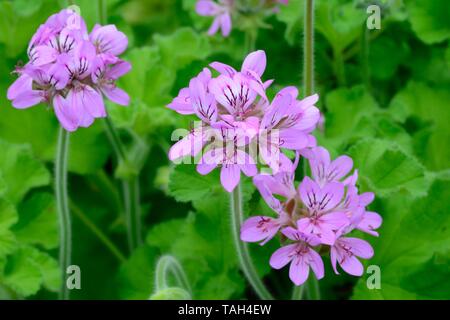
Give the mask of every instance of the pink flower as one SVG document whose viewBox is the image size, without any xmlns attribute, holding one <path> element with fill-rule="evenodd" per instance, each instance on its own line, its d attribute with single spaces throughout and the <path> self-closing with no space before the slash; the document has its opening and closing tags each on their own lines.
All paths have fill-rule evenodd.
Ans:
<svg viewBox="0 0 450 320">
<path fill-rule="evenodd" d="M 342 237 L 337 240 L 331 248 L 331 262 L 334 270 L 336 274 L 339 274 L 336 267 L 337 263 L 349 274 L 356 276 L 361 276 L 364 271 L 363 264 L 356 258 L 359 257 L 365 259 L 369 259 L 373 257 L 374 253 L 372 248 L 370 244 L 362 239 L 347 237 Z"/>
<path fill-rule="evenodd" d="M 260 242 L 260 245 L 263 245 L 273 238 L 277 234 L 279 230 L 289 222 L 289 218 L 283 213 L 281 213 L 278 218 L 274 218 L 265 216 L 255 216 L 248 219 L 242 224 L 241 229 L 241 240 L 247 242 Z"/>
<path fill-rule="evenodd" d="M 128 45 L 128 39 L 125 34 L 117 30 L 116 26 L 110 25 L 103 26 L 96 24 L 93 29 L 89 36 L 90 41 L 95 47 L 98 54 L 108 54 L 112 56 L 117 56 L 123 53 L 126 49 Z"/>
<path fill-rule="evenodd" d="M 324 267 L 323 262 L 320 256 L 312 247 L 318 245 L 319 241 L 313 236 L 307 236 L 299 231 L 291 227 L 287 228 L 283 229 L 282 233 L 289 239 L 296 242 L 295 243 L 284 246 L 274 252 L 270 259 L 270 266 L 275 269 L 280 269 L 290 263 L 289 276 L 293 283 L 298 286 L 304 283 L 308 279 L 310 267 L 318 279 L 322 279 L 324 276 Z"/>
<path fill-rule="evenodd" d="M 84 20 L 76 13 L 68 8 L 48 18 L 44 24 L 40 26 L 28 45 L 28 54 L 30 61 L 23 67 L 16 70 L 20 77 L 9 87 L 7 96 L 15 108 L 21 109 L 30 107 L 43 102 L 52 105 L 56 116 L 63 127 L 69 131 L 74 131 L 81 127 L 91 126 L 96 118 L 102 118 L 107 116 L 102 94 L 114 102 L 123 105 L 129 105 L 129 97 L 124 91 L 116 87 L 116 80 L 128 72 L 132 67 L 126 62 L 115 56 L 125 51 L 127 44 L 126 36 L 111 25 L 104 27 L 97 25 L 89 36 Z"/>
<path fill-rule="evenodd" d="M 210 67 L 214 69 L 224 76 L 221 84 L 226 85 L 223 81 L 226 81 L 225 75 L 230 79 L 235 80 L 235 76 L 238 75 L 236 85 L 232 86 L 233 90 L 227 94 L 235 93 L 233 94 L 240 93 L 241 85 L 251 89 L 267 101 L 265 90 L 272 82 L 271 80 L 263 83 L 261 79 L 266 67 L 266 55 L 264 51 L 260 50 L 249 53 L 242 65 L 240 72 L 236 71 L 233 67 L 219 62 L 214 62 L 210 64 Z M 242 88 L 242 95 L 244 95 L 247 91 Z"/>
<path fill-rule="evenodd" d="M 296 197 L 296 190 L 294 184 L 295 171 L 297 167 L 299 159 L 297 155 L 295 163 L 292 163 L 289 158 L 282 154 L 280 154 L 280 168 L 277 173 L 272 175 L 266 174 L 258 174 L 253 179 L 254 184 L 267 204 L 277 213 L 281 213 L 284 209 L 279 199 L 274 196 L 275 195 L 282 196 L 285 200 L 286 204 L 290 200 Z"/>
<path fill-rule="evenodd" d="M 339 181 L 348 175 L 351 170 L 353 166 L 353 162 L 351 158 L 347 156 L 341 156 L 332 161 L 331 162 L 329 152 L 325 148 L 321 147 L 317 147 L 312 149 L 308 155 L 308 158 L 314 180 L 321 186 L 329 182 Z"/>
<path fill-rule="evenodd" d="M 313 234 L 320 238 L 321 242 L 325 244 L 332 245 L 336 238 L 336 231 L 343 227 L 350 222 L 344 212 L 335 211 L 337 206 L 341 201 L 344 194 L 344 185 L 337 182 L 331 182 L 321 187 L 315 182 L 306 176 L 300 185 L 299 190 L 300 197 L 308 211 L 308 216 L 299 220 L 298 225 L 299 229 L 306 234 Z"/>
<path fill-rule="evenodd" d="M 256 163 L 252 157 L 239 148 L 245 144 L 244 137 L 232 129 L 224 129 L 221 143 L 205 153 L 197 166 L 197 170 L 200 174 L 204 175 L 208 174 L 218 166 L 221 165 L 221 173 L 220 178 L 222 185 L 228 192 L 232 192 L 240 181 L 240 175 L 241 171 L 247 176 L 251 177 L 257 174 L 257 170 Z"/>
<path fill-rule="evenodd" d="M 318 99 L 318 95 L 314 95 L 306 98 L 300 101 L 296 100 L 299 91 L 294 87 L 288 87 L 281 90 L 276 96 L 266 111 L 262 119 L 259 140 L 261 155 L 265 161 L 272 169 L 276 173 L 279 167 L 279 159 L 280 149 L 284 148 L 297 151 L 315 146 L 316 142 L 315 138 L 310 133 L 316 128 L 319 118 L 319 111 L 314 105 Z"/>
<path fill-rule="evenodd" d="M 196 10 L 199 15 L 204 16 L 213 16 L 214 20 L 208 32 L 209 35 L 213 35 L 220 29 L 224 37 L 226 37 L 230 34 L 232 25 L 231 17 L 230 12 L 233 1 L 231 0 L 220 0 L 217 3 L 212 0 L 198 0 L 196 6 Z"/>
</svg>

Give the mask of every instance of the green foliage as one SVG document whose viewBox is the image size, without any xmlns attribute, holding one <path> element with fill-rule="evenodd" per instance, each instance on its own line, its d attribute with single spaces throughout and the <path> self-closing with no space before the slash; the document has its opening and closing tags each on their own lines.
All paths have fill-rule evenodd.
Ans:
<svg viewBox="0 0 450 320">
<path fill-rule="evenodd" d="M 19 202 L 28 191 L 33 188 L 49 184 L 50 174 L 41 162 L 34 158 L 29 147 L 25 145 L 17 145 L 8 143 L 4 141 L 0 141 L 0 148 L 3 152 L 0 156 L 0 174 L 6 186 L 6 189 L 3 195 L 15 203 Z"/>
<path fill-rule="evenodd" d="M 410 20 L 414 31 L 421 40 L 428 44 L 438 43 L 450 38 L 450 23 L 448 17 L 448 3 L 444 0 L 436 0 L 432 1 L 422 0 L 414 0 L 410 1 L 405 1 L 410 16 Z"/>
<path fill-rule="evenodd" d="M 366 190 L 372 190 L 378 196 L 383 197 L 387 197 L 391 196 L 393 192 L 405 191 L 414 196 L 422 196 L 426 194 L 427 184 L 428 183 L 424 168 L 415 158 L 402 151 L 396 144 L 389 141 L 374 139 L 368 139 L 355 144 L 349 151 L 350 156 L 353 158 L 356 168 L 358 168 L 360 175 L 360 183 L 364 184 Z"/>
<path fill-rule="evenodd" d="M 380 230 L 380 238 L 374 241 L 375 256 L 368 264 L 378 265 L 381 269 L 381 290 L 368 290 L 365 281 L 361 279 L 355 289 L 354 299 L 448 299 L 449 280 L 450 272 L 449 266 L 450 242 L 449 232 L 450 228 L 450 219 L 448 213 L 448 200 L 450 195 L 449 180 L 437 179 L 431 187 L 428 196 L 420 198 L 414 201 L 403 195 L 390 199 L 386 203 L 383 226 Z"/>
<path fill-rule="evenodd" d="M 447 87 L 432 87 L 423 83 L 415 82 L 410 82 L 406 87 L 395 96 L 391 102 L 390 107 L 394 116 L 401 122 L 405 122 L 409 120 L 417 123 L 417 128 L 413 133 L 413 137 L 415 141 L 415 149 L 418 155 L 422 158 L 429 169 L 437 171 L 449 168 L 450 160 L 450 152 L 448 148 L 442 148 L 442 142 L 450 140 L 450 130 L 448 124 L 448 119 L 450 119 L 450 111 L 448 107 L 448 102 L 450 98 L 450 92 Z"/>
</svg>

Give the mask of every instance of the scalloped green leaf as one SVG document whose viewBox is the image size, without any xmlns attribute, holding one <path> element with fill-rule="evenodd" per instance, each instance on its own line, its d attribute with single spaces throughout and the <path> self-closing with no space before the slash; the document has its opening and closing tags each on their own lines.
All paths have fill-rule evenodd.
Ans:
<svg viewBox="0 0 450 320">
<path fill-rule="evenodd" d="M 393 192 L 404 191 L 408 192 L 411 196 L 422 196 L 426 195 L 429 184 L 425 169 L 415 157 L 402 150 L 397 144 L 390 141 L 377 139 L 367 139 L 358 143 L 349 149 L 349 155 L 354 159 L 354 167 L 359 170 L 359 176 L 366 189 L 375 192 L 376 196 L 385 197 L 391 196 Z"/>
<path fill-rule="evenodd" d="M 13 144 L 0 140 L 0 150 L 3 150 L 0 154 L 0 175 L 2 176 L 6 189 L 4 193 L 5 197 L 15 203 L 19 202 L 27 192 L 33 188 L 48 185 L 50 181 L 50 174 L 42 162 L 35 158 L 29 146 Z"/>
<path fill-rule="evenodd" d="M 383 216 L 383 226 L 379 229 L 380 237 L 371 241 L 374 246 L 375 256 L 366 265 L 379 265 L 381 272 L 381 289 L 367 289 L 365 277 L 360 279 L 355 289 L 353 299 L 447 299 L 450 291 L 450 270 L 449 266 L 450 258 L 450 217 L 448 213 L 450 194 L 450 180 L 438 178 L 432 185 L 428 195 L 412 201 L 410 197 L 398 194 L 390 199 L 384 209 Z"/>
</svg>

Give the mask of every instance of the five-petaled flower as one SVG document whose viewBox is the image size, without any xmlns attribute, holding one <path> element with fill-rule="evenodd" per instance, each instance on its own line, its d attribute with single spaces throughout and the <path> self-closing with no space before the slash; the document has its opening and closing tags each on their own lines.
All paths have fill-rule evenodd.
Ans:
<svg viewBox="0 0 450 320">
<path fill-rule="evenodd" d="M 201 16 L 214 17 L 213 21 L 208 31 L 208 35 L 215 35 L 220 29 L 223 36 L 227 37 L 231 32 L 233 17 L 239 25 L 242 18 L 248 15 L 249 12 L 254 13 L 256 17 L 265 16 L 274 13 L 278 11 L 279 4 L 287 5 L 289 0 L 259 0 L 257 5 L 248 1 L 244 2 L 239 2 L 239 0 L 197 0 L 195 10 Z"/>
<path fill-rule="evenodd" d="M 356 185 L 358 177 L 357 170 L 352 175 L 353 160 L 347 156 L 341 156 L 332 161 L 327 150 L 322 147 L 314 147 L 298 150 L 294 164 L 286 157 L 282 157 L 279 171 L 273 175 L 258 174 L 252 179 L 266 203 L 276 212 L 276 217 L 264 216 L 254 216 L 245 221 L 241 228 L 241 240 L 248 242 L 260 242 L 264 244 L 281 232 L 282 239 L 290 242 L 275 252 L 270 261 L 271 267 L 278 269 L 291 262 L 290 271 L 290 278 L 297 286 L 305 282 L 311 268 L 318 279 L 323 278 L 323 263 L 316 249 L 328 247 L 330 251 L 321 249 L 320 252 L 329 252 L 333 269 L 338 274 L 337 265 L 339 264 L 345 272 L 360 277 L 363 273 L 363 265 L 357 258 L 370 259 L 374 254 L 373 249 L 367 241 L 347 236 L 356 229 L 378 237 L 377 229 L 381 226 L 382 219 L 378 213 L 367 211 L 366 207 L 374 200 L 374 194 L 369 192 L 360 194 Z M 305 176 L 296 190 L 294 183 L 294 177 L 300 153 L 308 158 L 313 178 Z"/>
<path fill-rule="evenodd" d="M 32 38 L 28 47 L 29 62 L 25 66 L 15 69 L 19 77 L 8 89 L 7 97 L 15 108 L 22 109 L 44 102 L 52 106 L 56 116 L 63 127 L 68 131 L 74 131 L 81 127 L 91 126 L 96 118 L 102 118 L 107 116 L 103 95 L 115 103 L 122 105 L 129 105 L 129 94 L 116 87 L 116 80 L 131 70 L 131 65 L 117 57 L 126 50 L 128 43 L 127 37 L 113 25 L 101 26 L 97 24 L 89 35 L 84 20 L 75 12 L 69 9 L 65 9 L 60 12 L 49 17 L 47 21 L 40 27 Z"/>
<path fill-rule="evenodd" d="M 192 130 L 182 139 L 174 144 L 169 152 L 169 159 L 174 160 L 188 156 L 199 157 L 197 171 L 201 174 L 209 174 L 216 166 L 221 166 L 221 182 L 225 189 L 231 193 L 240 181 L 241 172 L 250 177 L 257 175 L 257 162 L 261 156 L 265 164 L 276 173 L 286 157 L 281 151 L 285 149 L 307 152 L 303 150 L 317 145 L 312 133 L 319 119 L 319 111 L 314 105 L 318 99 L 317 94 L 302 100 L 297 100 L 298 90 L 292 87 L 281 90 L 271 104 L 265 91 L 273 81 L 262 81 L 267 62 L 265 52 L 260 50 L 251 53 L 245 58 L 240 71 L 228 65 L 218 62 L 212 62 L 209 66 L 220 74 L 214 78 L 208 68 L 203 69 L 197 76 L 190 80 L 189 86 L 180 90 L 178 96 L 167 106 L 183 115 L 196 115 L 201 123 Z"/>
</svg>

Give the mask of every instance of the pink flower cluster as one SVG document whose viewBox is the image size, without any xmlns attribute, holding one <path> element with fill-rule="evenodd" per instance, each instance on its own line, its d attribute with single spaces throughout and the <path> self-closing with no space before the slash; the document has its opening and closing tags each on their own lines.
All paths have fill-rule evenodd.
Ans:
<svg viewBox="0 0 450 320">
<path fill-rule="evenodd" d="M 95 118 L 107 117 L 103 96 L 120 105 L 129 105 L 129 97 L 126 92 L 116 87 L 116 80 L 131 70 L 131 65 L 117 57 L 126 50 L 128 43 L 127 37 L 113 25 L 101 26 L 97 24 L 89 35 L 85 22 L 74 10 L 66 9 L 49 17 L 47 21 L 39 27 L 29 43 L 28 52 L 29 62 L 24 66 L 17 68 L 16 72 L 20 76 L 11 86 L 8 91 L 7 96 L 15 108 L 22 109 L 44 102 L 52 106 L 61 125 L 68 131 L 74 131 L 80 127 L 87 127 L 91 125 Z"/>
<path fill-rule="evenodd" d="M 208 35 L 215 35 L 220 29 L 223 36 L 226 37 L 230 34 L 232 26 L 232 16 L 241 11 L 253 11 L 257 12 L 261 10 L 271 11 L 273 12 L 277 10 L 279 4 L 287 5 L 289 0 L 260 0 L 257 8 L 250 8 L 253 10 L 246 10 L 240 2 L 239 0 L 218 0 L 217 2 L 213 0 L 198 0 L 196 4 L 196 12 L 200 15 L 214 17 L 213 23 L 208 31 Z"/>
<path fill-rule="evenodd" d="M 264 82 L 261 79 L 266 67 L 266 56 L 264 51 L 256 51 L 249 54 L 244 61 L 241 70 L 237 71 L 230 66 L 217 62 L 211 63 L 210 67 L 219 73 L 215 78 L 207 67 L 189 82 L 189 87 L 183 88 L 168 107 L 183 115 L 194 114 L 198 117 L 200 125 L 195 127 L 182 139 L 173 145 L 169 152 L 169 159 L 174 160 L 188 156 L 199 157 L 197 171 L 204 175 L 210 173 L 216 166 L 221 166 L 221 183 L 229 193 L 239 184 L 241 171 L 248 176 L 254 176 L 258 173 L 257 160 L 269 167 L 275 173 L 279 171 L 281 161 L 288 158 L 280 151 L 284 149 L 299 151 L 316 146 L 316 140 L 311 134 L 317 125 L 321 114 L 314 105 L 318 99 L 317 94 L 298 101 L 298 90 L 293 87 L 287 87 L 281 90 L 270 103 L 265 90 L 272 84 L 271 80 Z"/>
<path fill-rule="evenodd" d="M 372 248 L 368 242 L 348 235 L 352 230 L 356 229 L 377 237 L 376 229 L 380 227 L 382 220 L 378 214 L 365 209 L 374 199 L 374 193 L 365 193 L 359 194 L 356 185 L 358 174 L 357 169 L 350 175 L 353 165 L 352 159 L 346 156 L 341 156 L 332 161 L 327 150 L 322 147 L 315 147 L 303 151 L 303 155 L 308 159 L 312 174 L 312 179 L 306 176 L 296 189 L 294 185 L 295 170 L 298 162 L 298 155 L 294 163 L 285 158 L 279 173 L 272 175 L 258 175 L 253 178 L 254 183 L 267 203 L 276 213 L 277 217 L 255 216 L 245 221 L 241 229 L 241 240 L 248 242 L 260 242 L 264 244 L 280 232 L 284 245 L 273 254 L 269 263 L 274 269 L 279 269 L 290 263 L 289 277 L 296 285 L 300 285 L 308 279 L 310 267 L 318 279 L 324 278 L 324 266 L 320 253 L 329 252 L 333 269 L 338 274 L 337 265 L 338 263 L 346 273 L 360 277 L 363 273 L 363 265 L 357 258 L 370 259 L 374 253 Z"/>
</svg>

